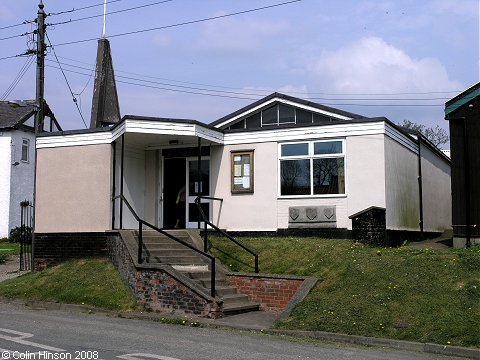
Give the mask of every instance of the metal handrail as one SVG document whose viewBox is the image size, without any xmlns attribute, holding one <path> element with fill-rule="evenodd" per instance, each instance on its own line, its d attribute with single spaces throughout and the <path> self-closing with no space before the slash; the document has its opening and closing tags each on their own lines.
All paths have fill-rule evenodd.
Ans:
<svg viewBox="0 0 480 360">
<path fill-rule="evenodd" d="M 249 253 L 254 256 L 255 266 L 255 273 L 259 273 L 258 259 L 258 255 L 253 251 L 238 241 L 233 237 L 227 233 L 223 230 L 219 228 L 210 221 L 208 219 L 200 205 L 201 199 L 214 200 L 218 201 L 223 202 L 223 198 L 218 198 L 207 196 L 196 196 L 195 203 L 202 218 L 204 223 L 204 252 L 207 252 L 208 248 L 208 237 L 207 224 L 212 228 L 236 244 Z"/>
<path fill-rule="evenodd" d="M 160 233 L 198 253 L 208 258 L 211 262 L 211 296 L 215 298 L 215 285 L 216 275 L 215 277 L 216 270 L 215 257 L 214 257 L 207 253 L 198 249 L 184 241 L 179 239 L 167 232 L 147 222 L 139 217 L 135 211 L 126 198 L 122 195 L 118 195 L 112 198 L 113 203 L 115 200 L 120 198 L 122 202 L 124 202 L 134 217 L 136 221 L 138 221 L 139 225 L 138 229 L 139 233 L 138 242 L 138 263 L 142 264 L 143 260 L 142 256 L 143 240 L 143 225 L 144 225 Z"/>
</svg>

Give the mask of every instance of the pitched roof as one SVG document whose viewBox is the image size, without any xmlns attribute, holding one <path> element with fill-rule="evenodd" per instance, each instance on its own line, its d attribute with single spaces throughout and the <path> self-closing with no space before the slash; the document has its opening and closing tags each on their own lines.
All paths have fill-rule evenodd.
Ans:
<svg viewBox="0 0 480 360">
<path fill-rule="evenodd" d="M 35 114 L 35 100 L 27 100 L 25 101 L 0 101 L 0 129 L 8 129 L 15 128 L 22 124 L 25 121 Z"/>
<path fill-rule="evenodd" d="M 308 106 L 319 110 L 324 111 L 354 119 L 364 118 L 364 116 L 357 114 L 348 112 L 338 109 L 331 107 L 326 106 L 313 102 L 302 99 L 284 94 L 275 92 L 259 100 L 240 109 L 217 120 L 209 124 L 212 126 L 216 126 L 223 123 L 229 119 L 232 118 L 232 119 L 241 114 L 246 113 L 250 110 L 257 108 L 257 107 L 274 99 L 281 99 L 296 103 L 300 105 Z"/>
<path fill-rule="evenodd" d="M 448 121 L 449 115 L 461 109 L 466 105 L 471 103 L 475 99 L 480 97 L 480 82 L 479 82 L 455 97 L 445 103 L 445 115 Z"/>
</svg>

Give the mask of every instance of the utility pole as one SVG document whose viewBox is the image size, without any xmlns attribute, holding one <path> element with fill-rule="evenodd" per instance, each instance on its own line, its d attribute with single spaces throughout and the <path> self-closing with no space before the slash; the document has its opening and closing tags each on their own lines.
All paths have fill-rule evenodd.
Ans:
<svg viewBox="0 0 480 360">
<path fill-rule="evenodd" d="M 35 134 L 41 133 L 43 131 L 44 115 L 44 72 L 45 42 L 45 19 L 47 15 L 44 11 L 44 3 L 40 0 L 38 7 L 39 9 L 37 13 L 37 49 L 36 53 L 37 57 L 36 82 L 36 99 L 37 111 L 35 119 Z"/>
</svg>

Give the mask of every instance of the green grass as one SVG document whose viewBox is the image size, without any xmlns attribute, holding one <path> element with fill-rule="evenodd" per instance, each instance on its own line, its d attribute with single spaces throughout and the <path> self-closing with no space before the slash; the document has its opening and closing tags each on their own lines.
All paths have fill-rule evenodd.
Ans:
<svg viewBox="0 0 480 360">
<path fill-rule="evenodd" d="M 416 250 L 405 248 L 374 248 L 355 244 L 347 240 L 328 240 L 316 238 L 240 238 L 242 242 L 259 253 L 260 271 L 266 273 L 314 276 L 321 280 L 302 303 L 297 305 L 289 318 L 274 325 L 280 329 L 315 330 L 434 343 L 480 347 L 480 247 L 458 250 L 434 251 L 430 249 Z M 250 255 L 225 240 L 214 238 L 212 252 L 234 271 L 253 271 L 253 259 Z M 233 259 L 224 253 L 235 254 Z"/>
<path fill-rule="evenodd" d="M 135 297 L 108 260 L 98 259 L 82 259 L 84 260 L 70 261 L 40 272 L 30 273 L 11 280 L 0 282 L 0 296 L 75 304 L 90 305 L 112 310 L 125 311 L 136 309 Z"/>
<path fill-rule="evenodd" d="M 20 244 L 18 243 L 0 242 L 0 254 L 4 254 L 5 253 L 11 255 L 18 255 L 20 252 Z"/>
</svg>

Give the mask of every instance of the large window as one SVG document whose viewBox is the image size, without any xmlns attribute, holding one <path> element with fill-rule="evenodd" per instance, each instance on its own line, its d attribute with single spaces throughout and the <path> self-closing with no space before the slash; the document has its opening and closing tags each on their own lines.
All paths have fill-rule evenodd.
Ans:
<svg viewBox="0 0 480 360">
<path fill-rule="evenodd" d="M 280 196 L 335 195 L 345 194 L 345 152 L 343 140 L 334 140 L 330 141 L 316 141 L 280 144 Z"/>
</svg>

